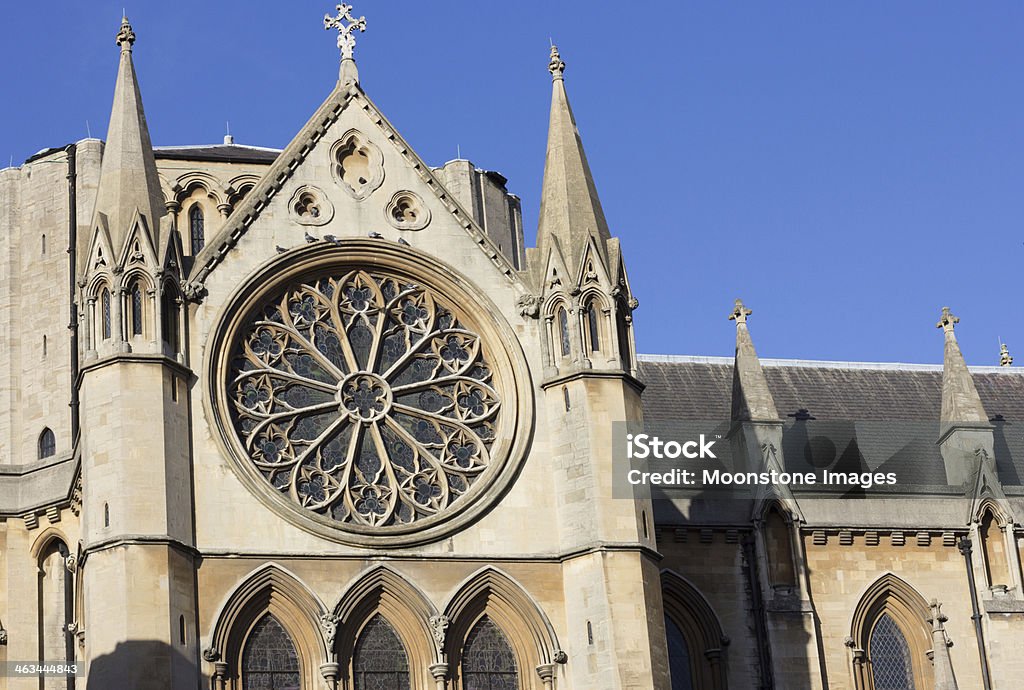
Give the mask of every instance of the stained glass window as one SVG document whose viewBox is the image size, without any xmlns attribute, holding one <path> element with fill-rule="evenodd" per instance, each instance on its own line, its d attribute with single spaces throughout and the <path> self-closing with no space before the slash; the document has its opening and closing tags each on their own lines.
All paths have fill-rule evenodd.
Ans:
<svg viewBox="0 0 1024 690">
<path fill-rule="evenodd" d="M 567 312 L 563 307 L 558 307 L 558 324 L 561 347 L 561 354 L 564 358 L 570 355 L 570 338 L 569 333 Z"/>
<path fill-rule="evenodd" d="M 464 690 L 519 690 L 518 677 L 515 656 L 505 636 L 489 617 L 484 616 L 471 631 L 467 638 L 462 654 L 462 677 Z"/>
<path fill-rule="evenodd" d="M 908 644 L 902 632 L 889 614 L 884 613 L 879 618 L 870 636 L 869 653 L 875 690 L 914 690 L 915 686 L 913 678 L 912 666 Z"/>
<path fill-rule="evenodd" d="M 132 331 L 132 335 L 142 335 L 143 331 L 143 299 L 142 290 L 140 285 L 137 281 L 133 286 L 131 291 Z"/>
<path fill-rule="evenodd" d="M 244 646 L 242 664 L 242 690 L 300 690 L 299 661 L 295 646 L 288 634 L 273 615 L 267 613 L 253 628 Z"/>
<path fill-rule="evenodd" d="M 693 690 L 691 664 L 689 650 L 686 640 L 680 628 L 670 617 L 666 616 L 665 621 L 666 636 L 668 645 L 668 656 L 671 684 L 672 690 Z"/>
<path fill-rule="evenodd" d="M 392 627 L 379 613 L 369 621 L 360 634 L 355 650 L 353 666 L 354 678 L 354 690 L 409 690 L 410 686 L 408 659 L 405 649 Z"/>
<path fill-rule="evenodd" d="M 189 214 L 189 222 L 192 254 L 196 255 L 204 248 L 205 241 L 204 215 L 200 205 L 197 203 L 191 207 Z"/>
<path fill-rule="evenodd" d="M 108 289 L 104 288 L 101 294 L 101 308 L 102 330 L 102 336 L 104 340 L 111 338 L 112 331 L 111 310 L 111 295 Z"/>
<path fill-rule="evenodd" d="M 53 456 L 55 453 L 55 436 L 51 429 L 45 428 L 40 435 L 38 452 L 39 460 Z"/>
<path fill-rule="evenodd" d="M 342 523 L 364 526 L 396 526 L 436 515 L 463 496 L 488 468 L 501 408 L 482 338 L 463 324 L 442 296 L 417 284 L 387 275 L 356 270 L 292 285 L 265 302 L 243 333 L 228 376 L 228 396 L 232 403 L 235 425 L 249 460 L 274 488 L 303 508 Z"/>
<path fill-rule="evenodd" d="M 587 314 L 588 330 L 591 352 L 596 352 L 600 351 L 600 339 L 598 315 L 594 301 L 591 301 L 587 306 L 586 312 Z"/>
</svg>

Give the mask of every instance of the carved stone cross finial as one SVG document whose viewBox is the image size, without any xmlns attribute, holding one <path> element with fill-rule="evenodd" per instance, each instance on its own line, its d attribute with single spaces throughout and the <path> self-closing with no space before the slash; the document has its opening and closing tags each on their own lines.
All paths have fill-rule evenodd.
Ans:
<svg viewBox="0 0 1024 690">
<path fill-rule="evenodd" d="M 550 58 L 548 70 L 551 73 L 554 80 L 558 80 L 563 79 L 566 63 L 561 59 L 559 51 L 556 45 L 552 44 L 550 51 Z"/>
<path fill-rule="evenodd" d="M 365 32 L 367 24 L 365 17 L 354 18 L 351 13 L 353 6 L 346 3 L 341 3 L 336 6 L 338 14 L 334 18 L 325 13 L 324 22 L 325 30 L 337 29 L 338 33 L 337 43 L 342 59 L 353 59 L 354 49 L 356 42 L 354 31 Z"/>
<path fill-rule="evenodd" d="M 745 324 L 748 316 L 752 314 L 752 310 L 746 308 L 741 299 L 736 299 L 734 310 L 729 316 L 729 320 L 735 320 L 739 324 Z"/>
<path fill-rule="evenodd" d="M 1000 343 L 1000 366 L 1011 366 L 1013 362 L 1013 358 L 1010 354 L 1008 350 L 1008 346 L 1004 343 Z"/>
<path fill-rule="evenodd" d="M 952 314 L 948 306 L 942 308 L 942 313 L 939 321 L 936 326 L 937 328 L 941 328 L 946 332 L 952 332 L 960 319 Z"/>
<path fill-rule="evenodd" d="M 116 36 L 116 43 L 124 50 L 130 50 L 133 43 L 135 42 L 136 38 L 135 34 L 126 16 L 123 16 L 120 29 Z"/>
</svg>

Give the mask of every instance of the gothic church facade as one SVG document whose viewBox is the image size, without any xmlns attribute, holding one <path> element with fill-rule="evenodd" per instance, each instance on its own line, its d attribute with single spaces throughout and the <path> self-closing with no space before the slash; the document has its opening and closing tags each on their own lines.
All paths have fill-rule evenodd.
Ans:
<svg viewBox="0 0 1024 690">
<path fill-rule="evenodd" d="M 78 666 L 78 675 L 6 673 L 0 688 L 426 689 L 929 688 L 1011 688 L 1024 671 L 1020 514 L 1024 505 L 1013 426 L 1024 419 L 1024 379 L 1014 368 L 967 369 L 955 339 L 955 316 L 943 313 L 944 367 L 758 361 L 742 304 L 736 307 L 736 359 L 637 356 L 631 321 L 636 308 L 619 243 L 608 228 L 567 96 L 562 57 L 551 52 L 552 100 L 537 246 L 526 248 L 519 205 L 502 176 L 458 159 L 433 169 L 417 155 L 363 90 L 352 53 L 358 21 L 339 6 L 339 82 L 283 151 L 240 145 L 153 147 L 132 59 L 136 35 L 126 19 L 117 35 L 119 64 L 108 136 L 45 150 L 0 178 L 0 661 Z M 928 476 L 926 494 L 910 500 L 819 500 L 789 491 L 709 511 L 703 504 L 613 491 L 613 427 L 676 418 L 730 420 L 730 442 L 752 467 L 783 466 L 808 415 L 821 419 L 892 418 L 935 422 L 935 443 L 907 454 L 908 466 Z"/>
</svg>

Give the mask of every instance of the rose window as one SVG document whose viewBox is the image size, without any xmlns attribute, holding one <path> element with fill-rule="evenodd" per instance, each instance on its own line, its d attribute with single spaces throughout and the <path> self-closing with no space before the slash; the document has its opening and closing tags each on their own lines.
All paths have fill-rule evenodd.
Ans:
<svg viewBox="0 0 1024 690">
<path fill-rule="evenodd" d="M 489 467 L 502 407 L 481 337 L 457 319 L 455 307 L 437 293 L 404 278 L 353 269 L 291 285 L 262 303 L 240 332 L 231 365 L 226 391 L 236 432 L 248 463 L 280 494 L 297 505 L 343 525 L 381 527 L 407 524 L 435 516 L 460 500 Z"/>
</svg>

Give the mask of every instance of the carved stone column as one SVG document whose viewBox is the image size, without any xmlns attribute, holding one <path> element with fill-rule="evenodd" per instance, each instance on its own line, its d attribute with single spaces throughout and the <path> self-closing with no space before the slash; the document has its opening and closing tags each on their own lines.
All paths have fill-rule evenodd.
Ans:
<svg viewBox="0 0 1024 690">
<path fill-rule="evenodd" d="M 88 361 L 97 357 L 97 349 L 94 341 L 93 328 L 96 311 L 96 296 L 89 296 L 86 301 L 87 306 L 82 320 L 83 336 L 86 351 L 85 356 Z"/>
<path fill-rule="evenodd" d="M 429 666 L 428 669 L 436 684 L 436 690 L 446 690 L 447 688 L 448 663 L 436 663 Z"/>
<path fill-rule="evenodd" d="M 339 672 L 340 668 L 338 663 L 332 662 L 328 662 L 320 665 L 320 671 L 324 679 L 329 690 L 337 690 L 338 684 Z"/>
<path fill-rule="evenodd" d="M 545 690 L 552 690 L 554 687 L 554 677 L 556 668 L 556 664 L 552 663 L 538 665 L 536 668 L 538 674 L 542 681 Z"/>
<path fill-rule="evenodd" d="M 213 678 L 214 684 L 214 690 L 225 690 L 226 686 L 226 680 L 228 672 L 228 663 L 221 661 L 214 663 L 214 674 Z"/>
</svg>

